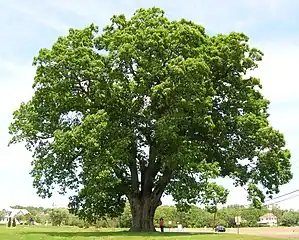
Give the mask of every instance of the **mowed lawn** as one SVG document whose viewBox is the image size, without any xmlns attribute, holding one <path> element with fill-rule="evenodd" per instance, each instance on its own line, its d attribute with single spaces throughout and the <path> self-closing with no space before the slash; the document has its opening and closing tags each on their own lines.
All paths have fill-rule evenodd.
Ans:
<svg viewBox="0 0 299 240">
<path fill-rule="evenodd" d="M 168 232 L 162 233 L 158 232 L 154 233 L 131 233 L 124 231 L 107 230 L 85 229 L 66 227 L 22 227 L 12 228 L 0 227 L 0 240 L 48 240 L 63 239 L 82 240 L 107 239 L 111 240 L 115 239 L 119 240 L 128 239 L 139 239 L 143 240 L 150 239 L 160 240 L 158 239 L 183 240 L 219 240 L 273 240 L 273 238 L 263 237 L 258 237 L 247 235 L 216 234 L 190 233 L 182 233 Z"/>
</svg>

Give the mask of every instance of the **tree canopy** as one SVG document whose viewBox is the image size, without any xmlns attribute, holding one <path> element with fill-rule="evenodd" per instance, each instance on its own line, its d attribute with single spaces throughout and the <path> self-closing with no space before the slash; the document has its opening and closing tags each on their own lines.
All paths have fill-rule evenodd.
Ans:
<svg viewBox="0 0 299 240">
<path fill-rule="evenodd" d="M 31 173 L 39 196 L 50 197 L 55 186 L 60 186 L 60 192 L 64 193 L 70 189 L 77 192 L 70 200 L 70 208 L 82 218 L 93 221 L 104 216 L 114 217 L 120 215 L 124 208 L 126 200 L 130 202 L 132 214 L 132 230 L 154 231 L 153 217 L 163 194 L 172 195 L 178 206 L 183 207 L 197 202 L 208 204 L 218 194 L 227 194 L 223 188 L 213 183 L 213 179 L 227 176 L 234 179 L 236 185 L 245 187 L 256 204 L 263 201 L 266 194 L 278 193 L 280 185 L 287 183 L 292 178 L 289 152 L 285 147 L 284 135 L 270 126 L 268 119 L 269 101 L 262 96 L 260 79 L 248 76 L 250 71 L 254 70 L 262 59 L 262 52 L 248 45 L 249 38 L 244 34 L 235 32 L 210 36 L 203 27 L 185 19 L 171 22 L 159 8 L 138 9 L 130 19 L 121 14 L 111 18 L 111 24 L 99 32 L 98 27 L 93 24 L 81 30 L 71 28 L 67 36 L 59 37 L 50 49 L 41 49 L 35 59 L 36 73 L 33 86 L 34 94 L 30 100 L 13 113 L 13 121 L 9 128 L 12 135 L 11 143 L 26 142 L 26 147 L 33 152 L 33 169 Z"/>
</svg>

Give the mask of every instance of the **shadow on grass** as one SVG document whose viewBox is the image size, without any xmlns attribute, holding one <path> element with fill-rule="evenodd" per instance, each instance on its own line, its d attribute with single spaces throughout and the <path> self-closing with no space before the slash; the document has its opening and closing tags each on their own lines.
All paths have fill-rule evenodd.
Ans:
<svg viewBox="0 0 299 240">
<path fill-rule="evenodd" d="M 210 235 L 215 234 L 217 233 L 212 233 L 192 232 L 163 232 L 165 233 L 157 232 L 130 232 L 126 231 L 106 232 L 99 231 L 81 232 L 70 232 L 72 231 L 66 232 L 41 232 L 27 231 L 29 232 L 25 232 L 22 234 L 31 235 L 44 235 L 54 237 L 96 237 L 117 236 L 142 236 L 140 237 L 147 236 L 151 236 L 151 237 L 155 236 L 159 237 L 160 236 L 181 236 L 200 235 Z"/>
</svg>

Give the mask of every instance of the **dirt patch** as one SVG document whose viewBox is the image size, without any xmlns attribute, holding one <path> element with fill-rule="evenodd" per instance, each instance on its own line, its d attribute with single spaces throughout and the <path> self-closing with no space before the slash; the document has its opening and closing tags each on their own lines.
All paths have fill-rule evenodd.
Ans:
<svg viewBox="0 0 299 240">
<path fill-rule="evenodd" d="M 299 227 L 267 227 L 263 227 L 261 228 L 240 228 L 240 234 L 250 235 L 263 236 L 273 237 L 282 238 L 298 238 L 299 240 Z M 232 233 L 237 234 L 237 229 L 227 229 L 227 233 Z"/>
<path fill-rule="evenodd" d="M 240 228 L 240 234 L 248 235 L 263 236 L 279 238 L 284 238 L 299 239 L 299 227 L 262 227 L 260 228 Z M 189 232 L 211 232 L 214 230 L 210 229 L 184 229 L 184 231 Z M 233 234 L 237 234 L 238 231 L 237 228 L 227 228 L 225 233 Z"/>
</svg>

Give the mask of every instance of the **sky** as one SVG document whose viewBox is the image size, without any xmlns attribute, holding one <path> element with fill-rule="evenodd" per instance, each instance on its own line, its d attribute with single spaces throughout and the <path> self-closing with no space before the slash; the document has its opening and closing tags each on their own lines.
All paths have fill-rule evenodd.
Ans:
<svg viewBox="0 0 299 240">
<path fill-rule="evenodd" d="M 281 195 L 298 189 L 299 175 L 299 149 L 296 145 L 299 138 L 299 85 L 298 81 L 299 31 L 299 1 L 293 0 L 228 0 L 224 1 L 216 0 L 166 0 L 162 1 L 154 0 L 119 0 L 109 1 L 87 0 L 46 0 L 42 1 L 34 0 L 12 0 L 8 1 L 0 1 L 0 27 L 2 31 L 0 42 L 0 172 L 1 191 L 0 198 L 0 206 L 10 206 L 15 204 L 51 207 L 53 203 L 57 206 L 66 206 L 68 202 L 68 197 L 56 194 L 50 199 L 42 199 L 38 197 L 32 186 L 32 179 L 29 174 L 31 167 L 31 153 L 27 152 L 23 144 L 7 147 L 10 137 L 8 133 L 8 126 L 12 119 L 12 112 L 17 109 L 21 101 L 28 101 L 33 93 L 31 89 L 34 75 L 34 69 L 32 63 L 33 58 L 41 48 L 50 47 L 59 36 L 67 34 L 69 28 L 82 28 L 93 22 L 101 28 L 108 24 L 113 14 L 124 14 L 130 17 L 137 8 L 161 7 L 170 19 L 177 19 L 186 18 L 204 26 L 208 32 L 213 34 L 234 31 L 244 32 L 250 37 L 251 45 L 260 49 L 264 52 L 265 56 L 258 70 L 253 73 L 260 78 L 263 85 L 263 93 L 271 102 L 269 111 L 271 124 L 284 133 L 288 147 L 292 154 L 292 171 L 294 175 L 293 180 L 288 184 L 281 187 Z M 243 189 L 234 187 L 229 179 L 223 179 L 218 182 L 230 190 L 227 204 L 247 204 L 246 193 Z M 299 209 L 298 202 L 299 198 L 293 198 L 277 204 L 282 208 L 288 208 Z M 173 204 L 171 197 L 164 197 L 162 203 L 167 204 Z"/>
</svg>

